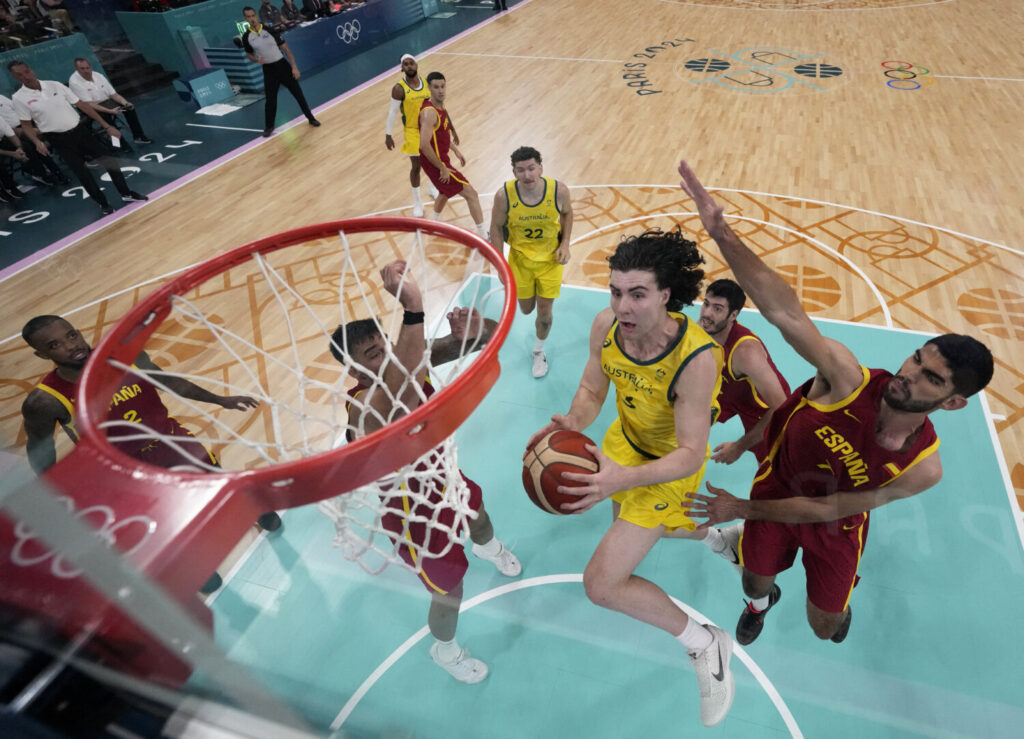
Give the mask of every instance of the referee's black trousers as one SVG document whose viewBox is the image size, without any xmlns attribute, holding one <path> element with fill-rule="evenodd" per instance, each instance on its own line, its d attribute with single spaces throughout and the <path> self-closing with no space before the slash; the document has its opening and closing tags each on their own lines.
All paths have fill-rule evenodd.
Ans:
<svg viewBox="0 0 1024 739">
<path fill-rule="evenodd" d="M 121 171 L 118 161 L 107 153 L 94 137 L 89 123 L 84 121 L 71 130 L 63 132 L 49 132 L 45 134 L 45 140 L 68 165 L 92 199 L 101 205 L 107 205 L 108 201 L 85 164 L 85 157 L 90 156 L 106 170 L 119 193 L 123 196 L 130 194 L 130 190 Z"/>
<path fill-rule="evenodd" d="M 304 115 L 310 120 L 314 120 L 314 116 L 308 105 L 298 81 L 293 77 L 291 67 L 286 58 L 282 58 L 276 62 L 266 64 L 262 66 L 266 99 L 265 104 L 265 128 L 269 129 L 274 128 L 277 109 L 277 99 L 279 87 L 283 85 L 289 90 L 297 102 Z"/>
</svg>

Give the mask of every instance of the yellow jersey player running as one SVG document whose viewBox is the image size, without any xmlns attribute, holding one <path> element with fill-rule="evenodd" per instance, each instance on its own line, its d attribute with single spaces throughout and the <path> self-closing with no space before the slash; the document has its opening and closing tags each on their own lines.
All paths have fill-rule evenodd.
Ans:
<svg viewBox="0 0 1024 739">
<path fill-rule="evenodd" d="M 709 430 L 718 409 L 714 404 L 721 383 L 722 350 L 699 325 L 678 311 L 699 296 L 703 261 L 695 245 L 677 230 L 669 232 L 651 231 L 624 239 L 609 259 L 611 306 L 598 314 L 591 329 L 589 357 L 568 414 L 553 416 L 551 422 L 531 438 L 529 447 L 555 429 L 583 430 L 597 418 L 612 382 L 615 386 L 618 418 L 606 432 L 601 449 L 588 447 L 600 463 L 598 473 L 565 476 L 584 484 L 580 487 L 559 487 L 560 492 L 580 495 L 580 500 L 562 508 L 582 513 L 609 496 L 613 501 L 613 521 L 587 565 L 582 579 L 590 601 L 667 631 L 683 644 L 693 663 L 700 687 L 700 719 L 711 727 L 725 719 L 735 694 L 729 665 L 734 643 L 724 630 L 691 620 L 660 587 L 633 572 L 662 536 L 702 539 L 721 550 L 720 533 L 706 535 L 687 514 L 688 496 L 696 491 L 709 455 Z"/>
<path fill-rule="evenodd" d="M 535 378 L 546 376 L 548 369 L 544 343 L 551 329 L 553 300 L 559 296 L 564 266 L 570 260 L 569 248 L 573 217 L 568 188 L 565 184 L 544 176 L 540 152 L 530 147 L 520 147 L 512 153 L 511 160 L 514 179 L 509 181 L 495 194 L 490 227 L 490 241 L 496 248 L 502 249 L 506 240 L 510 246 L 508 260 L 514 276 L 520 310 L 525 316 L 538 309 L 535 323 L 536 339 L 532 354 L 533 360 L 532 373 Z"/>
<path fill-rule="evenodd" d="M 410 157 L 409 179 L 413 196 L 413 216 L 422 217 L 424 213 L 420 190 L 419 134 L 418 121 L 419 114 L 423 101 L 429 97 L 429 88 L 418 74 L 418 64 L 413 55 L 406 53 L 401 58 L 402 77 L 391 90 L 389 111 L 386 123 L 385 145 L 389 151 L 394 149 L 395 145 L 392 132 L 396 118 L 400 112 L 403 124 L 404 140 L 400 151 Z M 437 197 L 438 190 L 428 180 L 428 187 L 432 197 Z M 454 136 L 457 145 L 458 136 Z"/>
</svg>

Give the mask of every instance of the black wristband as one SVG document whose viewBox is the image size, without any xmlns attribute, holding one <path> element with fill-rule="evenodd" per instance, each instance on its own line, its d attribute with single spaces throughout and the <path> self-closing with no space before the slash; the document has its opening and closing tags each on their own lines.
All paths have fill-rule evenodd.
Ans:
<svg viewBox="0 0 1024 739">
<path fill-rule="evenodd" d="M 418 312 L 414 312 L 406 310 L 403 316 L 403 325 L 415 325 L 424 323 L 425 315 L 423 311 Z"/>
</svg>

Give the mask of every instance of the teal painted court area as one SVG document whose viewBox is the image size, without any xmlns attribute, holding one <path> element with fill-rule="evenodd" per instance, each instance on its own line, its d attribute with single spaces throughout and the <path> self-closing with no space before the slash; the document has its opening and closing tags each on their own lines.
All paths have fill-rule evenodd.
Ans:
<svg viewBox="0 0 1024 739">
<path fill-rule="evenodd" d="M 502 374 L 496 386 L 458 433 L 461 467 L 480 484 L 497 533 L 523 561 L 523 575 L 511 580 L 471 555 L 458 640 L 491 668 L 481 685 L 460 685 L 430 661 L 425 623 L 429 597 L 412 574 L 394 567 L 373 578 L 332 548 L 333 524 L 312 507 L 287 511 L 283 530 L 260 540 L 213 603 L 218 644 L 322 732 L 342 718 L 339 735 L 350 737 L 498 738 L 503 737 L 784 737 L 1016 737 L 1024 723 L 1020 694 L 1024 673 L 1012 647 L 1023 606 L 1024 552 L 1007 510 L 1010 501 L 982 402 L 976 396 L 963 411 L 935 414 L 945 474 L 942 484 L 918 497 L 875 511 L 854 597 L 852 630 L 842 645 L 816 639 L 805 621 L 803 571 L 799 565 L 778 577 L 784 596 L 768 617 L 761 637 L 731 661 L 738 691 L 730 714 L 718 728 L 700 727 L 697 682 L 681 646 L 662 631 L 590 604 L 584 593 L 580 573 L 610 522 L 610 503 L 577 517 L 554 517 L 532 506 L 520 485 L 520 455 L 528 437 L 554 413 L 567 411 L 585 361 L 590 321 L 609 300 L 606 292 L 563 287 L 548 345 L 549 375 L 538 382 L 529 374 L 534 320 L 518 316 L 502 352 Z M 700 542 L 665 540 L 656 546 L 638 570 L 699 616 L 732 632 L 743 605 L 738 574 Z M 840 323 L 820 323 L 821 331 L 849 345 L 865 365 L 894 369 L 926 339 L 921 335 Z M 740 320 L 762 336 L 779 367 L 795 387 L 810 375 L 809 368 L 756 313 L 745 311 Z M 755 466 L 749 453 L 732 467 L 709 463 L 706 479 L 737 494 L 746 494 Z M 612 398 L 588 434 L 598 441 L 615 413 Z M 712 445 L 741 435 L 736 421 L 712 428 Z"/>
</svg>

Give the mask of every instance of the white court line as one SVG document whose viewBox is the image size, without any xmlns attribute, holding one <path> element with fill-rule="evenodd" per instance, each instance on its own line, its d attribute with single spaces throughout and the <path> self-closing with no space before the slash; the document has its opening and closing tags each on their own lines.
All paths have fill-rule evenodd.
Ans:
<svg viewBox="0 0 1024 739">
<path fill-rule="evenodd" d="M 207 128 L 225 130 L 230 130 L 250 132 L 254 132 L 258 133 L 262 131 L 262 129 L 256 129 L 241 127 L 224 126 L 207 124 L 187 123 L 183 125 L 194 127 Z"/>
<path fill-rule="evenodd" d="M 1024 252 L 1002 244 L 930 224 L 890 214 L 807 197 L 733 188 L 712 187 L 708 190 L 770 197 L 787 200 L 794 200 L 830 206 L 862 213 L 889 218 L 901 222 L 932 229 L 968 240 L 987 245 L 1024 257 Z M 624 184 L 603 183 L 587 185 L 571 185 L 568 189 L 637 188 L 654 188 L 674 190 L 679 186 L 674 183 L 642 183 Z M 160 278 L 158 277 L 140 282 L 133 286 L 96 300 L 84 306 L 66 311 L 63 315 L 71 315 L 90 306 Z M 379 215 L 406 210 L 412 206 L 405 205 L 369 213 L 365 215 Z M 0 346 L 20 337 L 20 333 L 0 340 Z M 198 262 L 162 276 L 165 277 L 183 271 L 202 262 Z M 168 192 L 186 184 L 185 177 Z M 339 96 L 338 102 L 349 95 Z M 235 156 L 241 156 L 242 151 Z M 660 215 L 654 212 L 652 216 Z"/>
<path fill-rule="evenodd" d="M 429 633 L 428 627 L 424 626 L 409 637 L 369 675 L 344 705 L 329 727 L 333 731 L 338 730 L 351 714 L 365 695 L 396 662 Z M 583 582 L 582 572 L 565 574 L 540 576 L 510 583 L 484 592 L 463 603 L 460 609 L 461 614 L 481 604 L 515 591 L 546 585 Z M 760 668 L 739 644 L 734 644 L 734 652 L 748 669 L 774 704 L 794 739 L 803 739 L 803 735 L 798 726 L 795 719 L 775 687 Z M 690 616 L 702 623 L 713 623 L 705 615 L 672 597 L 673 602 Z"/>
<path fill-rule="evenodd" d="M 991 81 L 1001 81 L 1024 82 L 1024 78 L 998 78 L 979 76 L 968 76 L 946 75 L 931 75 L 937 78 L 960 79 L 982 80 Z"/>
<path fill-rule="evenodd" d="M 620 59 L 575 58 L 569 58 L 523 55 L 516 55 L 477 53 L 435 52 L 436 55 L 460 56 L 469 57 L 487 57 L 509 59 L 543 60 L 560 61 L 587 62 L 595 62 L 620 64 L 624 61 Z"/>
<path fill-rule="evenodd" d="M 990 409 L 985 391 L 981 391 L 978 395 L 983 408 L 986 424 L 992 441 L 992 445 L 996 455 L 1011 511 L 1017 527 L 1019 539 L 1023 549 L 1024 547 L 1024 514 L 1017 500 L 1012 481 L 998 438 L 998 433 L 995 428 L 994 419 Z"/>
<path fill-rule="evenodd" d="M 882 311 L 886 327 L 893 328 L 894 324 L 887 303 L 879 290 L 872 281 L 860 268 L 844 255 L 807 234 L 801 231 L 777 224 L 770 223 L 762 220 L 736 215 L 726 215 L 727 218 L 759 224 L 784 231 L 801 237 L 832 255 L 861 277 L 876 298 Z M 682 211 L 665 213 L 661 212 L 654 213 L 623 220 L 593 230 L 578 239 L 572 239 L 570 243 L 577 243 L 601 232 L 622 226 L 629 223 L 661 217 L 692 216 L 700 214 L 695 212 Z"/>
</svg>

